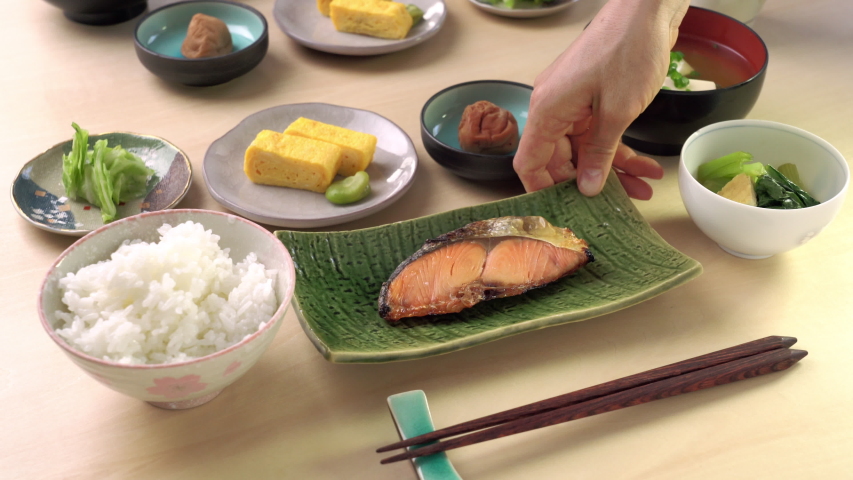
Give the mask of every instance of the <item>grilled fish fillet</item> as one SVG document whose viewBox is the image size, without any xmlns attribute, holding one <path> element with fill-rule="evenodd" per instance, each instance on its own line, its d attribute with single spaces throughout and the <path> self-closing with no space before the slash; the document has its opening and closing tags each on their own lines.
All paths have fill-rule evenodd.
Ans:
<svg viewBox="0 0 853 480">
<path fill-rule="evenodd" d="M 573 273 L 594 259 L 586 241 L 578 238 L 570 229 L 552 226 L 542 216 L 504 217 L 475 222 L 426 242 L 421 249 L 400 264 L 381 288 L 379 300 L 379 315 L 389 321 L 396 321 L 402 318 L 451 313 L 455 313 L 483 301 L 521 294 L 533 288 L 541 287 Z"/>
</svg>

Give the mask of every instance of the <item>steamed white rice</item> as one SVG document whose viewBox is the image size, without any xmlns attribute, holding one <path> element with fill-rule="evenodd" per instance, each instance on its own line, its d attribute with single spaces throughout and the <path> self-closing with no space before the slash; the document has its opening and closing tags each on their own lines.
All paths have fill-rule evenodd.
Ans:
<svg viewBox="0 0 853 480">
<path fill-rule="evenodd" d="M 61 321 L 57 333 L 74 348 L 91 356 L 124 364 L 155 364 L 172 363 L 208 355 L 232 345 L 255 332 L 271 318 L 277 307 L 274 286 L 276 271 L 265 269 L 253 252 L 235 266 L 228 251 L 218 246 L 219 237 L 198 223 L 187 222 L 173 227 L 167 223 L 159 228 L 160 242 L 148 243 L 137 240 L 123 243 L 109 259 L 68 274 L 59 281 L 63 301 L 69 311 L 57 311 L 56 315 Z"/>
</svg>

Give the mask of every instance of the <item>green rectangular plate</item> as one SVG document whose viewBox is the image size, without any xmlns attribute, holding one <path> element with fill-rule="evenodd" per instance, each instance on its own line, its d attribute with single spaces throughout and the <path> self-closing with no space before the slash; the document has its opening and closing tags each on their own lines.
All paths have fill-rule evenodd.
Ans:
<svg viewBox="0 0 853 480">
<path fill-rule="evenodd" d="M 526 331 L 592 318 L 622 309 L 646 300 L 693 279 L 701 273 L 702 265 L 667 244 L 641 216 L 615 177 L 611 175 L 601 195 L 588 198 L 579 193 L 574 182 L 566 182 L 540 191 L 503 200 L 368 229 L 338 232 L 276 231 L 278 238 L 287 246 L 295 262 L 297 278 L 293 306 L 304 331 L 327 360 L 338 363 L 376 363 L 413 359 L 451 352 Z M 395 323 L 386 322 L 378 314 L 377 301 L 381 286 L 399 264 L 419 249 L 426 240 L 456 229 L 474 221 L 513 215 L 521 216 L 540 215 L 556 226 L 570 228 L 589 243 L 596 260 L 573 275 L 519 296 L 487 301 L 456 314 L 405 319 Z"/>
</svg>

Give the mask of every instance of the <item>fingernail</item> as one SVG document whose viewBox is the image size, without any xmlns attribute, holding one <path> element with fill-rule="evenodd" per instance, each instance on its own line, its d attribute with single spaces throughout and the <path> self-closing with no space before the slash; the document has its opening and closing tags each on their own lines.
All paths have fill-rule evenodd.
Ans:
<svg viewBox="0 0 853 480">
<path fill-rule="evenodd" d="M 593 195 L 598 193 L 602 186 L 602 171 L 595 169 L 585 169 L 581 174 L 578 180 L 578 186 L 582 193 L 586 195 Z"/>
</svg>

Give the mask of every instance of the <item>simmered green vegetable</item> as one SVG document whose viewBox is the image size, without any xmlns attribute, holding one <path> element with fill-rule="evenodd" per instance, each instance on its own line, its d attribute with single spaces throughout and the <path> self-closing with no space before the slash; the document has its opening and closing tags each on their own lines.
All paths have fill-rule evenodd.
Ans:
<svg viewBox="0 0 853 480">
<path fill-rule="evenodd" d="M 799 180 L 799 175 L 795 165 L 787 164 L 780 166 L 779 170 L 769 165 L 763 165 L 757 162 L 751 163 L 753 159 L 751 154 L 744 152 L 736 152 L 711 161 L 699 166 L 697 173 L 697 180 L 708 189 L 741 203 L 752 204 L 748 201 L 743 201 L 731 197 L 731 189 L 743 190 L 743 185 L 728 188 L 726 192 L 721 192 L 722 188 L 739 175 L 745 175 L 752 179 L 756 202 L 756 206 L 764 208 L 785 209 L 792 209 L 803 208 L 816 205 L 820 203 L 793 181 L 779 171 L 784 170 L 789 172 Z"/>
<path fill-rule="evenodd" d="M 785 193 L 785 197 L 790 199 L 794 207 L 784 206 L 780 208 L 803 208 L 817 205 L 820 203 L 796 184 L 792 182 L 772 166 L 766 165 L 767 175 L 782 188 Z M 761 202 L 759 199 L 759 206 L 761 206 Z M 789 205 L 787 202 L 785 205 Z M 775 208 L 771 206 L 770 208 Z"/>
<path fill-rule="evenodd" d="M 152 169 L 148 168 L 140 158 L 119 146 L 109 148 L 105 139 L 96 141 L 92 150 L 88 150 L 88 131 L 80 128 L 76 123 L 71 123 L 75 131 L 70 154 L 62 156 L 63 164 L 62 182 L 68 196 L 73 200 L 80 198 L 100 208 L 103 221 L 107 223 L 116 218 L 116 207 L 119 203 L 137 198 L 145 194 L 148 182 L 154 173 Z"/>
<path fill-rule="evenodd" d="M 791 163 L 786 163 L 779 166 L 777 170 L 791 181 L 797 185 L 803 185 L 798 169 L 796 165 Z"/>
<path fill-rule="evenodd" d="M 739 174 L 744 173 L 754 178 L 764 174 L 765 172 L 764 166 L 760 163 L 750 163 L 753 159 L 752 155 L 746 152 L 735 152 L 705 163 L 699 166 L 697 173 L 697 179 L 703 186 L 716 193 L 726 184 Z"/>
<path fill-rule="evenodd" d="M 356 202 L 366 197 L 371 192 L 368 173 L 361 171 L 352 176 L 333 182 L 327 189 L 325 193 L 326 198 L 333 203 L 338 204 L 347 204 Z"/>
</svg>

